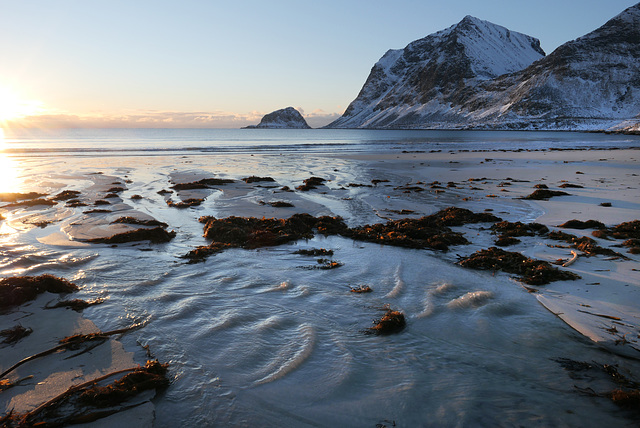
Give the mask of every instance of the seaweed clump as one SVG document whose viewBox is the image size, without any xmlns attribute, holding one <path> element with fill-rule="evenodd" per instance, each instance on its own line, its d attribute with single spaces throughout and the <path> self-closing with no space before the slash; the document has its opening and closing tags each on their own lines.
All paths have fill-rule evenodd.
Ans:
<svg viewBox="0 0 640 428">
<path fill-rule="evenodd" d="M 97 407 L 108 407 L 117 405 L 146 390 L 165 388 L 169 385 L 169 381 L 167 377 L 167 365 L 161 364 L 157 360 L 153 361 L 148 361 L 145 366 L 137 369 L 110 384 L 106 386 L 94 386 L 81 393 L 78 399 L 81 403 Z"/>
<path fill-rule="evenodd" d="M 467 239 L 460 233 L 454 232 L 448 227 L 453 226 L 460 226 L 468 223 L 489 222 L 499 221 L 499 218 L 489 213 L 475 213 L 466 209 L 450 207 L 431 215 L 416 219 L 405 219 L 395 220 L 382 224 L 367 225 L 350 229 L 348 236 L 353 239 L 389 245 L 411 248 L 423 249 L 428 248 L 438 250 L 447 251 L 451 245 L 459 245 L 468 244 Z"/>
<path fill-rule="evenodd" d="M 169 226 L 167 224 L 154 219 L 141 219 L 134 217 L 128 216 L 124 216 L 117 219 L 111 222 L 111 224 L 131 224 L 136 225 L 155 226 L 159 226 L 165 228 Z"/>
<path fill-rule="evenodd" d="M 586 236 L 579 237 L 560 231 L 552 231 L 547 235 L 550 239 L 567 242 L 571 247 L 581 251 L 590 256 L 599 255 L 604 255 L 614 257 L 626 258 L 627 257 L 608 248 L 605 248 L 597 245 L 596 241 Z"/>
<path fill-rule="evenodd" d="M 218 219 L 211 217 L 200 217 L 200 222 L 204 223 L 204 236 L 214 242 L 250 249 L 268 246 L 275 246 L 301 239 L 311 239 L 314 235 L 314 229 L 325 235 L 332 235 L 346 232 L 348 229 L 342 218 L 338 217 L 321 216 L 316 218 L 308 214 L 296 214 L 287 219 L 265 218 L 260 219 L 253 217 L 246 218 L 233 216 L 228 218 Z"/>
<path fill-rule="evenodd" d="M 520 222 L 513 222 L 504 221 L 494 224 L 491 228 L 491 230 L 503 236 L 508 236 L 512 237 L 521 236 L 533 236 L 546 234 L 549 230 L 546 226 L 538 223 L 533 223 L 527 224 Z"/>
<path fill-rule="evenodd" d="M 182 183 L 174 184 L 171 188 L 178 191 L 182 190 L 205 189 L 211 188 L 213 186 L 223 185 L 226 184 L 230 184 L 235 181 L 230 179 L 206 178 L 197 181 L 186 183 Z M 164 191 L 164 193 L 168 193 L 168 191 Z"/>
<path fill-rule="evenodd" d="M 379 319 L 374 320 L 374 326 L 369 328 L 366 332 L 370 334 L 385 335 L 396 333 L 402 331 L 406 326 L 406 322 L 404 314 L 401 312 L 387 308 L 385 314 Z"/>
<path fill-rule="evenodd" d="M 563 191 L 558 191 L 550 190 L 543 188 L 539 188 L 529 195 L 521 199 L 528 200 L 547 200 L 552 197 L 557 196 L 565 196 L 570 194 Z"/>
<path fill-rule="evenodd" d="M 46 427 L 63 426 L 81 423 L 90 423 L 128 408 L 127 401 L 142 392 L 148 390 L 165 388 L 170 384 L 167 374 L 167 365 L 156 361 L 147 361 L 144 367 L 131 368 L 108 374 L 87 382 L 71 387 L 66 391 L 29 412 L 22 414 L 15 414 L 11 412 L 0 419 L 1 426 L 10 428 L 15 427 L 40 426 Z M 122 373 L 128 373 L 104 387 L 97 384 Z"/>
<path fill-rule="evenodd" d="M 314 189 L 323 184 L 326 180 L 322 178 L 318 177 L 311 177 L 303 181 L 303 185 L 296 187 L 297 190 L 304 191 L 308 191 Z"/>
<path fill-rule="evenodd" d="M 565 222 L 557 227 L 565 228 L 582 230 L 587 229 L 606 229 L 606 226 L 601 222 L 596 220 L 592 220 L 582 221 L 575 219 Z"/>
<path fill-rule="evenodd" d="M 342 218 L 325 216 L 315 218 L 308 214 L 295 214 L 288 219 L 231 217 L 219 219 L 207 216 L 199 218 L 199 222 L 204 223 L 204 236 L 212 241 L 211 245 L 197 248 L 183 257 L 193 262 L 202 261 L 208 256 L 231 247 L 251 249 L 268 246 L 275 246 L 301 239 L 311 239 L 314 235 L 314 230 L 324 235 L 341 235 L 352 239 L 390 245 L 420 249 L 428 248 L 446 251 L 450 245 L 459 245 L 469 243 L 461 233 L 453 232 L 448 226 L 459 226 L 467 223 L 494 222 L 501 219 L 489 213 L 474 213 L 469 210 L 452 207 L 419 219 L 404 219 L 353 228 L 348 228 Z"/>
<path fill-rule="evenodd" d="M 178 202 L 174 202 L 170 200 L 167 201 L 167 206 L 181 209 L 188 208 L 194 206 L 199 206 L 204 200 L 205 199 L 195 198 L 191 198 Z"/>
<path fill-rule="evenodd" d="M 333 250 L 329 250 L 322 248 L 318 249 L 314 248 L 315 249 L 303 249 L 295 251 L 293 254 L 296 254 L 308 256 L 330 256 L 334 254 Z"/>
<path fill-rule="evenodd" d="M 30 328 L 26 328 L 21 325 L 17 325 L 12 328 L 3 330 L 0 331 L 0 337 L 4 337 L 4 340 L 0 343 L 7 344 L 13 344 L 17 342 L 23 338 L 31 334 L 34 331 Z"/>
<path fill-rule="evenodd" d="M 518 279 L 523 282 L 530 285 L 542 285 L 547 284 L 553 281 L 564 280 L 573 280 L 581 278 L 573 272 L 559 270 L 547 262 L 528 258 L 520 253 L 516 252 L 510 252 L 494 247 L 490 247 L 492 248 L 480 250 L 468 257 L 464 258 L 457 263 L 462 266 L 473 269 L 482 270 L 504 271 L 505 272 L 519 275 Z"/>
<path fill-rule="evenodd" d="M 80 312 L 87 307 L 92 306 L 103 303 L 105 299 L 96 299 L 91 301 L 87 301 L 80 299 L 74 299 L 70 300 L 58 301 L 55 305 L 49 306 L 45 306 L 45 309 L 64 308 L 72 309 L 77 312 Z"/>
<path fill-rule="evenodd" d="M 77 291 L 78 287 L 74 284 L 63 278 L 56 277 L 48 274 L 44 274 L 39 276 L 28 276 L 4 278 L 0 279 L 0 309 L 6 309 L 14 307 L 35 299 L 40 294 L 46 292 L 62 294 Z"/>
<path fill-rule="evenodd" d="M 251 177 L 247 177 L 240 179 L 243 181 L 248 184 L 256 182 L 276 182 L 274 181 L 276 180 L 271 177 L 267 177 L 249 176 Z"/>
<path fill-rule="evenodd" d="M 601 364 L 596 362 L 590 363 L 575 361 L 565 358 L 559 358 L 554 361 L 559 363 L 565 370 L 569 371 L 572 378 L 575 379 L 594 380 L 598 378 L 604 378 L 616 385 L 615 389 L 608 391 L 599 393 L 590 387 L 584 387 L 574 386 L 579 392 L 592 397 L 608 398 L 619 407 L 625 410 L 634 412 L 640 416 L 640 384 L 621 373 L 616 366 L 607 364 Z"/>
<path fill-rule="evenodd" d="M 67 200 L 77 199 L 81 194 L 81 192 L 74 190 L 64 190 L 52 198 L 52 200 L 57 201 L 69 201 Z"/>
<path fill-rule="evenodd" d="M 159 227 L 138 229 L 121 233 L 115 234 L 109 237 L 95 238 L 88 239 L 85 241 L 92 243 L 97 243 L 116 244 L 139 241 L 149 241 L 152 243 L 165 243 L 171 241 L 176 236 L 176 232 L 174 231 L 169 232 L 162 227 L 158 226 Z"/>
</svg>

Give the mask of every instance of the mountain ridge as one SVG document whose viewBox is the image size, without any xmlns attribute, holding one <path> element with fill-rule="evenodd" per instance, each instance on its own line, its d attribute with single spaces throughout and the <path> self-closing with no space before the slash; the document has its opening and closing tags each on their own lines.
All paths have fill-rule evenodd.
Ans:
<svg viewBox="0 0 640 428">
<path fill-rule="evenodd" d="M 455 25 L 410 43 L 404 49 L 388 50 L 373 67 L 360 92 L 341 117 L 327 126 L 331 128 L 452 129 L 622 129 L 640 122 L 640 3 L 627 9 L 590 33 L 560 46 L 546 57 L 537 39 L 479 19 L 468 16 Z"/>
</svg>

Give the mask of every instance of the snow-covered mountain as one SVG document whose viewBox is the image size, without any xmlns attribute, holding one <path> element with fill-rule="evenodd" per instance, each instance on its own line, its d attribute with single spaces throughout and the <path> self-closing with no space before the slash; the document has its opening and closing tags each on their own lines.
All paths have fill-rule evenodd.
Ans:
<svg viewBox="0 0 640 428">
<path fill-rule="evenodd" d="M 259 128 L 282 129 L 286 128 L 303 129 L 310 129 L 310 127 L 300 113 L 294 107 L 288 107 L 283 109 L 277 110 L 268 114 L 263 117 L 258 125 L 254 126 L 249 126 L 246 128 Z"/>
<path fill-rule="evenodd" d="M 536 39 L 472 17 L 467 17 L 454 26 L 409 44 L 405 49 L 388 51 L 373 68 L 359 95 L 346 110 L 343 116 L 328 126 L 338 128 L 478 128 L 501 129 L 608 129 L 631 128 L 640 122 L 640 3 L 620 14 L 592 33 L 563 45 L 545 57 Z"/>
</svg>

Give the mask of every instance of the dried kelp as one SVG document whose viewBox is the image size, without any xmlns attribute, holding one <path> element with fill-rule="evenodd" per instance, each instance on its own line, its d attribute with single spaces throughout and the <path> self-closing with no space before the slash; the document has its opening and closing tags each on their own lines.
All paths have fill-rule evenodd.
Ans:
<svg viewBox="0 0 640 428">
<path fill-rule="evenodd" d="M 75 350 L 79 349 L 81 345 L 97 341 L 102 344 L 105 341 L 111 336 L 128 332 L 138 328 L 142 327 L 142 324 L 135 324 L 125 328 L 105 332 L 101 332 L 86 334 L 78 334 L 61 339 L 58 345 L 54 347 L 27 357 L 16 363 L 0 374 L 0 380 L 20 366 L 30 361 L 64 350 Z M 87 349 L 91 349 L 95 346 L 92 346 Z"/>
<path fill-rule="evenodd" d="M 77 291 L 78 287 L 74 284 L 63 278 L 59 278 L 48 274 L 44 274 L 39 276 L 33 276 L 11 277 L 0 279 L 0 309 L 6 309 L 20 305 L 28 301 L 34 300 L 40 294 L 46 292 L 62 294 Z"/>
<path fill-rule="evenodd" d="M 528 258 L 520 253 L 514 252 L 510 252 L 494 247 L 481 250 L 459 261 L 458 264 L 464 267 L 480 270 L 485 270 L 502 271 L 514 274 L 519 275 L 518 279 L 523 282 L 530 285 L 542 285 L 547 284 L 553 281 L 579 279 L 580 277 L 572 272 L 559 270 L 547 262 Z"/>
<path fill-rule="evenodd" d="M 144 367 L 137 367 L 113 372 L 82 384 L 73 386 L 63 393 L 44 403 L 32 411 L 22 414 L 16 414 L 10 413 L 1 419 L 3 426 L 8 428 L 33 426 L 50 427 L 65 426 L 71 424 L 88 423 L 113 414 L 131 407 L 126 405 L 127 401 L 144 391 L 148 390 L 165 388 L 170 384 L 167 374 L 167 364 L 161 364 L 156 360 L 147 362 Z M 123 377 L 105 386 L 98 385 L 99 383 L 124 373 Z"/>
</svg>

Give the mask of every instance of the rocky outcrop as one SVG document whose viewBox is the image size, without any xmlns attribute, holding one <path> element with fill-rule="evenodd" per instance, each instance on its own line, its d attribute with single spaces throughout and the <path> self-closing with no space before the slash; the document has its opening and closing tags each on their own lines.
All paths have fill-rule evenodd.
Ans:
<svg viewBox="0 0 640 428">
<path fill-rule="evenodd" d="M 294 107 L 288 107 L 284 109 L 277 110 L 264 116 L 259 124 L 255 126 L 248 126 L 249 129 L 254 128 L 285 129 L 310 129 L 310 127 L 300 113 Z"/>
</svg>

